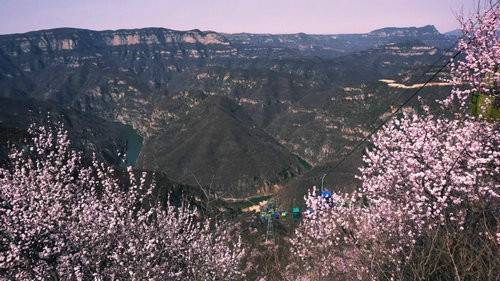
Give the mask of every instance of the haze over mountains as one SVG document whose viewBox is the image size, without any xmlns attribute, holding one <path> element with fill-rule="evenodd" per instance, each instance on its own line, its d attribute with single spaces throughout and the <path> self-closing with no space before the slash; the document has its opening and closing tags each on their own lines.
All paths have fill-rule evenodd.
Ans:
<svg viewBox="0 0 500 281">
<path fill-rule="evenodd" d="M 316 35 L 302 34 L 225 34 L 209 31 L 178 31 L 160 28 L 149 28 L 132 30 L 98 31 L 64 28 L 0 36 L 0 96 L 2 100 L 0 119 L 0 132 L 19 132 L 1 139 L 4 153 L 7 141 L 16 139 L 33 119 L 40 120 L 49 110 L 68 125 L 81 130 L 73 136 L 77 145 L 112 163 L 118 163 L 113 152 L 126 151 L 132 133 L 124 125 L 131 125 L 144 139 L 137 164 L 140 168 L 164 172 L 171 180 L 190 185 L 209 185 L 226 197 L 237 197 L 309 187 L 324 173 L 328 173 L 330 183 L 352 185 L 348 180 L 360 156 L 341 170 L 330 170 L 332 165 L 369 132 L 387 109 L 397 104 L 411 92 L 387 84 L 381 79 L 389 79 L 404 85 L 419 83 L 427 74 L 428 66 L 451 55 L 444 51 L 458 39 L 454 34 L 440 34 L 432 25 L 419 28 L 384 28 L 364 34 Z M 434 100 L 442 88 L 431 88 Z M 29 107 L 30 111 L 21 113 L 19 107 Z"/>
</svg>

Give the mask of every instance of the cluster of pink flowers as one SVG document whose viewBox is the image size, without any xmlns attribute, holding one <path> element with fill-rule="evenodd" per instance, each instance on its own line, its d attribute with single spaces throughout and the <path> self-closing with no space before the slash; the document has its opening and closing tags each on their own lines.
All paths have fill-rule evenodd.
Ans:
<svg viewBox="0 0 500 281">
<path fill-rule="evenodd" d="M 500 9 L 497 7 L 482 13 L 478 13 L 473 17 L 466 19 L 460 19 L 463 34 L 458 43 L 458 51 L 462 51 L 459 60 L 451 62 L 451 82 L 455 86 L 449 98 L 445 101 L 445 105 L 450 105 L 453 100 L 457 99 L 462 107 L 467 107 L 470 95 L 474 93 L 493 94 L 494 89 L 500 85 L 500 71 L 499 67 L 500 55 L 500 41 L 497 36 L 497 32 L 500 28 Z"/>
<path fill-rule="evenodd" d="M 321 278 L 328 276 L 347 280 L 399 279 L 398 274 L 405 263 L 411 259 L 418 241 L 427 234 L 443 226 L 460 232 L 467 228 L 466 218 L 473 206 L 480 206 L 492 211 L 498 226 L 498 208 L 500 201 L 500 137 L 498 123 L 468 116 L 466 105 L 472 93 L 479 92 L 493 94 L 489 80 L 492 75 L 499 80 L 500 50 L 497 34 L 500 11 L 498 7 L 477 17 L 478 26 L 474 27 L 471 21 L 464 22 L 465 39 L 461 40 L 458 48 L 464 53 L 463 59 L 454 63 L 450 70 L 455 87 L 452 94 L 442 108 L 446 111 L 456 98 L 461 102 L 462 113 L 451 118 L 433 116 L 425 105 L 424 112 L 407 114 L 389 123 L 372 138 L 373 145 L 366 153 L 360 177 L 361 187 L 355 192 L 348 194 L 336 194 L 330 199 L 321 198 L 314 190 L 306 196 L 306 204 L 312 211 L 296 230 L 295 236 L 291 239 L 292 253 L 298 257 L 296 263 L 288 266 L 292 273 Z M 475 233 L 493 241 L 498 241 L 498 227 L 489 233 Z"/>
<path fill-rule="evenodd" d="M 128 184 L 120 182 L 112 168 L 94 159 L 89 165 L 85 164 L 81 154 L 71 150 L 67 132 L 60 128 L 54 131 L 45 127 L 32 127 L 29 132 L 33 141 L 18 149 L 13 149 L 10 155 L 10 166 L 0 169 L 0 277 L 19 280 L 45 280 L 49 279 L 84 280 L 227 280 L 241 277 L 240 262 L 244 251 L 237 235 L 229 224 L 211 222 L 200 218 L 196 210 L 187 204 L 177 207 L 168 202 L 165 207 L 152 197 L 155 187 L 154 180 L 144 173 L 138 178 L 129 167 Z"/>
<path fill-rule="evenodd" d="M 464 217 L 463 211 L 469 204 L 498 197 L 500 192 L 495 177 L 499 173 L 500 159 L 498 127 L 491 123 L 469 119 L 461 120 L 457 119 L 437 118 L 430 114 L 422 116 L 412 114 L 392 122 L 373 138 L 374 148 L 368 151 L 364 159 L 366 166 L 361 169 L 362 174 L 361 179 L 364 193 L 373 205 L 391 201 L 402 212 L 408 215 L 416 230 L 435 227 L 447 220 L 463 223 Z"/>
<path fill-rule="evenodd" d="M 349 194 L 334 194 L 332 199 L 325 199 L 318 196 L 314 188 L 306 197 L 310 212 L 296 230 L 296 235 L 291 239 L 292 253 L 299 261 L 297 265 L 293 263 L 288 267 L 292 275 L 301 275 L 320 280 L 330 276 L 335 276 L 338 280 L 375 279 L 380 272 L 380 267 L 390 265 L 398 268 L 402 251 L 401 245 L 409 243 L 408 239 L 402 232 L 400 213 L 394 211 L 392 204 L 366 205 L 366 199 L 362 193 L 356 192 Z M 390 233 L 386 229 L 391 229 Z"/>
</svg>

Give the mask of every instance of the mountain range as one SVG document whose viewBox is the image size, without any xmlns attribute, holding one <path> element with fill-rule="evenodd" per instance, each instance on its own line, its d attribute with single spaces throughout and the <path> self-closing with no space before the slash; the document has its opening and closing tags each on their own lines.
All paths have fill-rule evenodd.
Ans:
<svg viewBox="0 0 500 281">
<path fill-rule="evenodd" d="M 224 197 L 245 197 L 258 194 L 281 193 L 287 201 L 299 196 L 325 173 L 329 184 L 353 188 L 352 175 L 360 161 L 359 154 L 339 170 L 331 167 L 387 116 L 386 112 L 412 93 L 409 87 L 430 76 L 433 63 L 446 61 L 451 54 L 448 49 L 458 38 L 454 35 L 440 34 L 432 25 L 418 28 L 385 28 L 362 34 L 317 35 L 305 34 L 229 34 L 198 30 L 178 31 L 160 28 L 97 31 L 69 28 L 63 28 L 0 36 L 0 129 L 2 133 L 0 154 L 5 156 L 6 144 L 20 139 L 30 122 L 41 120 L 47 111 L 74 131 L 72 138 L 77 146 L 88 153 L 96 152 L 98 156 L 112 164 L 120 162 L 116 152 L 125 152 L 137 133 L 144 140 L 142 147 L 137 149 L 138 161 L 128 161 L 141 169 L 161 172 L 180 184 L 210 186 Z M 423 91 L 424 97 L 432 100 L 446 91 L 446 87 L 437 86 Z"/>
</svg>

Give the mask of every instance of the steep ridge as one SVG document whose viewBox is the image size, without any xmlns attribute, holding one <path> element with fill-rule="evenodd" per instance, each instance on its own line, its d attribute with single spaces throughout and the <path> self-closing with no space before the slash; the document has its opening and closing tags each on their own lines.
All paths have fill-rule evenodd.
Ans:
<svg viewBox="0 0 500 281">
<path fill-rule="evenodd" d="M 177 128 L 163 131 L 148 141 L 142 154 L 140 164 L 147 169 L 164 171 L 176 181 L 192 185 L 201 184 L 205 186 L 210 186 L 225 196 L 243 196 L 258 193 L 267 193 L 272 191 L 274 184 L 282 182 L 301 174 L 306 170 L 307 165 L 296 156 L 292 154 L 265 132 L 257 127 L 251 118 L 233 101 L 224 97 L 211 96 L 207 98 L 180 121 L 181 125 Z"/>
</svg>

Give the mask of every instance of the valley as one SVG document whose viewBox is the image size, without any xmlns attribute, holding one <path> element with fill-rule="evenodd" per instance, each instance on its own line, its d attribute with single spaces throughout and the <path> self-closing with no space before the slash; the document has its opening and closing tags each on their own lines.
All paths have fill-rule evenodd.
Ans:
<svg viewBox="0 0 500 281">
<path fill-rule="evenodd" d="M 73 136 L 89 154 L 95 152 L 111 164 L 120 162 L 118 153 L 127 153 L 127 164 L 146 170 L 164 173 L 172 181 L 192 186 L 209 186 L 220 196 L 234 198 L 277 193 L 282 195 L 285 203 L 298 198 L 324 174 L 329 185 L 349 190 L 357 186 L 353 176 L 362 157 L 358 154 L 339 169 L 330 168 L 385 118 L 388 110 L 397 105 L 432 73 L 431 65 L 445 61 L 452 54 L 446 49 L 456 42 L 456 36 L 441 34 L 431 25 L 419 28 L 385 28 L 362 34 L 318 35 L 300 34 L 229 34 L 198 30 L 180 31 L 158 28 L 98 31 L 66 28 L 0 36 L 0 97 L 5 100 L 0 117 L 1 128 L 17 128 L 24 130 L 30 121 L 39 118 L 21 114 L 8 103 L 30 103 L 37 112 L 50 111 L 64 120 L 70 115 L 77 119 L 66 123 L 79 128 L 98 126 L 103 132 L 96 134 L 80 134 Z M 448 89 L 446 83 L 438 82 L 421 93 L 424 99 L 435 100 Z"/>
</svg>

